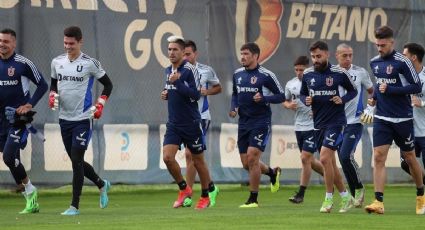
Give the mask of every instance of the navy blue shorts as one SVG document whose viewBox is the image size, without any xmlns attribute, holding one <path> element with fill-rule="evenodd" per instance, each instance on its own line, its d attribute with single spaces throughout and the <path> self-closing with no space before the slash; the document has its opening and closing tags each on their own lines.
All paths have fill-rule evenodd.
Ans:
<svg viewBox="0 0 425 230">
<path fill-rule="evenodd" d="M 343 131 L 344 127 L 342 126 L 332 126 L 330 127 L 324 128 L 316 130 L 315 131 L 315 135 L 317 150 L 318 151 L 320 152 L 322 146 L 324 146 L 333 150 L 337 150 L 342 142 L 343 138 Z"/>
<path fill-rule="evenodd" d="M 71 152 L 71 148 L 83 149 L 86 150 L 90 141 L 92 133 L 92 121 L 89 119 L 78 121 L 69 121 L 61 119 L 59 121 L 63 143 L 68 154 Z"/>
<path fill-rule="evenodd" d="M 316 152 L 315 134 L 314 130 L 311 130 L 307 131 L 295 131 L 296 136 L 297 140 L 298 147 L 300 151 L 305 151 L 314 154 L 315 150 Z"/>
<path fill-rule="evenodd" d="M 24 149 L 25 148 L 27 144 L 27 140 L 29 133 L 27 129 L 25 128 L 16 128 L 11 125 L 6 121 L 2 121 L 1 123 L 0 136 L 0 152 L 1 152 L 5 153 L 4 149 L 11 150 L 13 151 L 11 152 L 16 152 L 20 149 Z M 6 149 L 6 145 L 7 143 L 8 147 Z"/>
<path fill-rule="evenodd" d="M 421 156 L 424 157 L 425 157 L 424 155 L 425 151 L 425 137 L 415 137 L 415 149 L 416 157 L 420 158 Z"/>
<path fill-rule="evenodd" d="M 171 144 L 180 146 L 182 144 L 190 150 L 192 154 L 198 154 L 203 152 L 206 148 L 204 135 L 203 131 L 202 122 L 198 121 L 193 124 L 194 125 L 178 126 L 173 124 L 167 123 L 166 126 L 166 131 L 164 135 L 164 139 L 163 146 Z"/>
<path fill-rule="evenodd" d="M 377 118 L 375 118 L 373 124 L 373 147 L 376 147 L 384 145 L 391 145 L 393 140 L 401 150 L 405 152 L 411 151 L 415 149 L 414 136 L 413 120 L 410 120 L 398 123 L 394 123 Z"/>
<path fill-rule="evenodd" d="M 265 149 L 268 142 L 269 137 L 271 130 L 271 128 L 269 124 L 261 125 L 254 125 L 251 127 L 246 127 L 241 128 L 239 124 L 238 131 L 238 142 L 237 142 L 240 154 L 246 154 L 248 149 L 248 147 L 255 147 L 259 149 L 260 149 L 263 153 Z"/>
</svg>

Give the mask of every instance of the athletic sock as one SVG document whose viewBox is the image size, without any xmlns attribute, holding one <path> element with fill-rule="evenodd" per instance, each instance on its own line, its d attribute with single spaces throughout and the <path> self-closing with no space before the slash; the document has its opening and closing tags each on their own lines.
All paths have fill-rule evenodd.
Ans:
<svg viewBox="0 0 425 230">
<path fill-rule="evenodd" d="M 258 203 L 257 198 L 258 200 L 258 191 L 250 191 L 250 195 L 247 203 Z"/>
<path fill-rule="evenodd" d="M 375 199 L 381 202 L 383 202 L 384 194 L 381 192 L 375 192 Z"/>
<path fill-rule="evenodd" d="M 211 181 L 208 186 L 208 190 L 209 192 L 213 192 L 215 190 L 215 186 L 213 182 Z"/>
<path fill-rule="evenodd" d="M 180 190 L 182 190 L 186 189 L 187 185 L 186 181 L 184 180 L 178 183 L 178 185 Z"/>
<path fill-rule="evenodd" d="M 424 194 L 424 187 L 422 186 L 421 188 L 417 188 L 417 196 L 423 196 Z"/>
<path fill-rule="evenodd" d="M 297 194 L 299 196 L 304 197 L 305 193 L 305 191 L 307 188 L 307 186 L 301 186 L 300 185 L 299 190 Z"/>
<path fill-rule="evenodd" d="M 201 196 L 202 197 L 208 197 L 209 196 L 208 191 L 208 189 L 202 189 Z"/>
<path fill-rule="evenodd" d="M 265 174 L 268 175 L 270 178 L 270 182 L 273 184 L 277 183 L 276 182 L 276 178 L 275 173 L 273 169 L 269 167 L 268 172 Z"/>
<path fill-rule="evenodd" d="M 25 187 L 25 191 L 27 195 L 31 194 L 35 189 L 35 188 L 32 184 L 30 180 L 28 178 L 28 183 L 26 184 L 23 183 L 24 187 Z"/>
</svg>

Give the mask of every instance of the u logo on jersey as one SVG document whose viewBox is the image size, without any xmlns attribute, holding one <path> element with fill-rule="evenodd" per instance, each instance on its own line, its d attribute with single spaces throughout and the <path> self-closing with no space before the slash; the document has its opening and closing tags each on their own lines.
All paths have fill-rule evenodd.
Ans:
<svg viewBox="0 0 425 230">
<path fill-rule="evenodd" d="M 257 78 L 258 77 L 255 76 L 251 77 L 251 81 L 250 79 L 251 84 L 255 84 L 257 82 Z"/>
<path fill-rule="evenodd" d="M 15 68 L 11 66 L 11 67 L 8 68 L 8 75 L 9 77 L 13 77 L 15 72 Z"/>
<path fill-rule="evenodd" d="M 393 70 L 393 66 L 391 65 L 390 65 L 386 67 L 386 72 L 387 74 L 391 74 Z"/>
<path fill-rule="evenodd" d="M 78 65 L 76 69 L 78 71 L 76 72 L 81 72 L 83 68 L 83 65 Z"/>
<path fill-rule="evenodd" d="M 328 86 L 332 86 L 333 84 L 333 78 L 330 76 L 326 78 L 326 85 Z"/>
</svg>

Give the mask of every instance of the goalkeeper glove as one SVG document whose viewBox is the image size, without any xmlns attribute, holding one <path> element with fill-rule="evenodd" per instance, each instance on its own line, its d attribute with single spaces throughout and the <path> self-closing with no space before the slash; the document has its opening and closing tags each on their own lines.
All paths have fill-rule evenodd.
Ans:
<svg viewBox="0 0 425 230">
<path fill-rule="evenodd" d="M 360 118 L 361 122 L 365 124 L 369 124 L 373 122 L 375 106 L 373 106 L 367 105 L 366 110 L 365 108 Z"/>
<path fill-rule="evenodd" d="M 58 108 L 59 104 L 59 94 L 58 94 L 54 91 L 50 91 L 49 96 L 49 108 L 53 109 L 51 110 L 56 110 Z"/>
<path fill-rule="evenodd" d="M 103 108 L 108 98 L 106 95 L 103 95 L 99 97 L 96 104 L 95 105 L 91 107 L 91 117 L 95 119 L 99 119 L 102 116 Z"/>
</svg>

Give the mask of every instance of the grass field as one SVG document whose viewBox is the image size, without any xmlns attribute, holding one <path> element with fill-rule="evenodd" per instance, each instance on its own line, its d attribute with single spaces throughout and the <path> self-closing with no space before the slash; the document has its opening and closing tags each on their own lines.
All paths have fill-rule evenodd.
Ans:
<svg viewBox="0 0 425 230">
<path fill-rule="evenodd" d="M 25 229 L 29 230 L 40 229 L 79 229 L 171 229 L 295 229 L 406 229 L 423 228 L 425 221 L 425 216 L 415 216 L 415 190 L 413 186 L 387 186 L 385 193 L 385 205 L 386 211 L 384 215 L 367 215 L 363 209 L 353 209 L 345 214 L 338 214 L 339 202 L 339 194 L 334 199 L 336 205 L 330 214 L 320 214 L 319 209 L 324 197 L 324 186 L 313 186 L 308 189 L 304 203 L 300 205 L 291 204 L 287 200 L 296 189 L 296 186 L 283 186 L 278 193 L 271 194 L 268 187 L 262 187 L 259 195 L 260 209 L 239 209 L 238 206 L 244 202 L 248 195 L 248 188 L 240 185 L 220 185 L 221 190 L 216 206 L 203 211 L 197 211 L 192 208 L 186 208 L 172 209 L 172 204 L 177 195 L 177 185 L 130 186 L 114 185 L 110 193 L 110 206 L 102 211 L 98 204 L 98 192 L 94 187 L 86 186 L 83 192 L 79 216 L 61 216 L 60 212 L 64 211 L 69 205 L 71 194 L 71 187 L 67 186 L 56 189 L 40 189 L 39 200 L 41 210 L 39 214 L 21 215 L 17 214 L 25 206 L 23 197 L 5 190 L 0 191 L 0 229 Z M 373 199 L 372 188 L 367 186 L 367 204 Z M 195 201 L 199 196 L 200 190 L 196 190 Z"/>
</svg>

